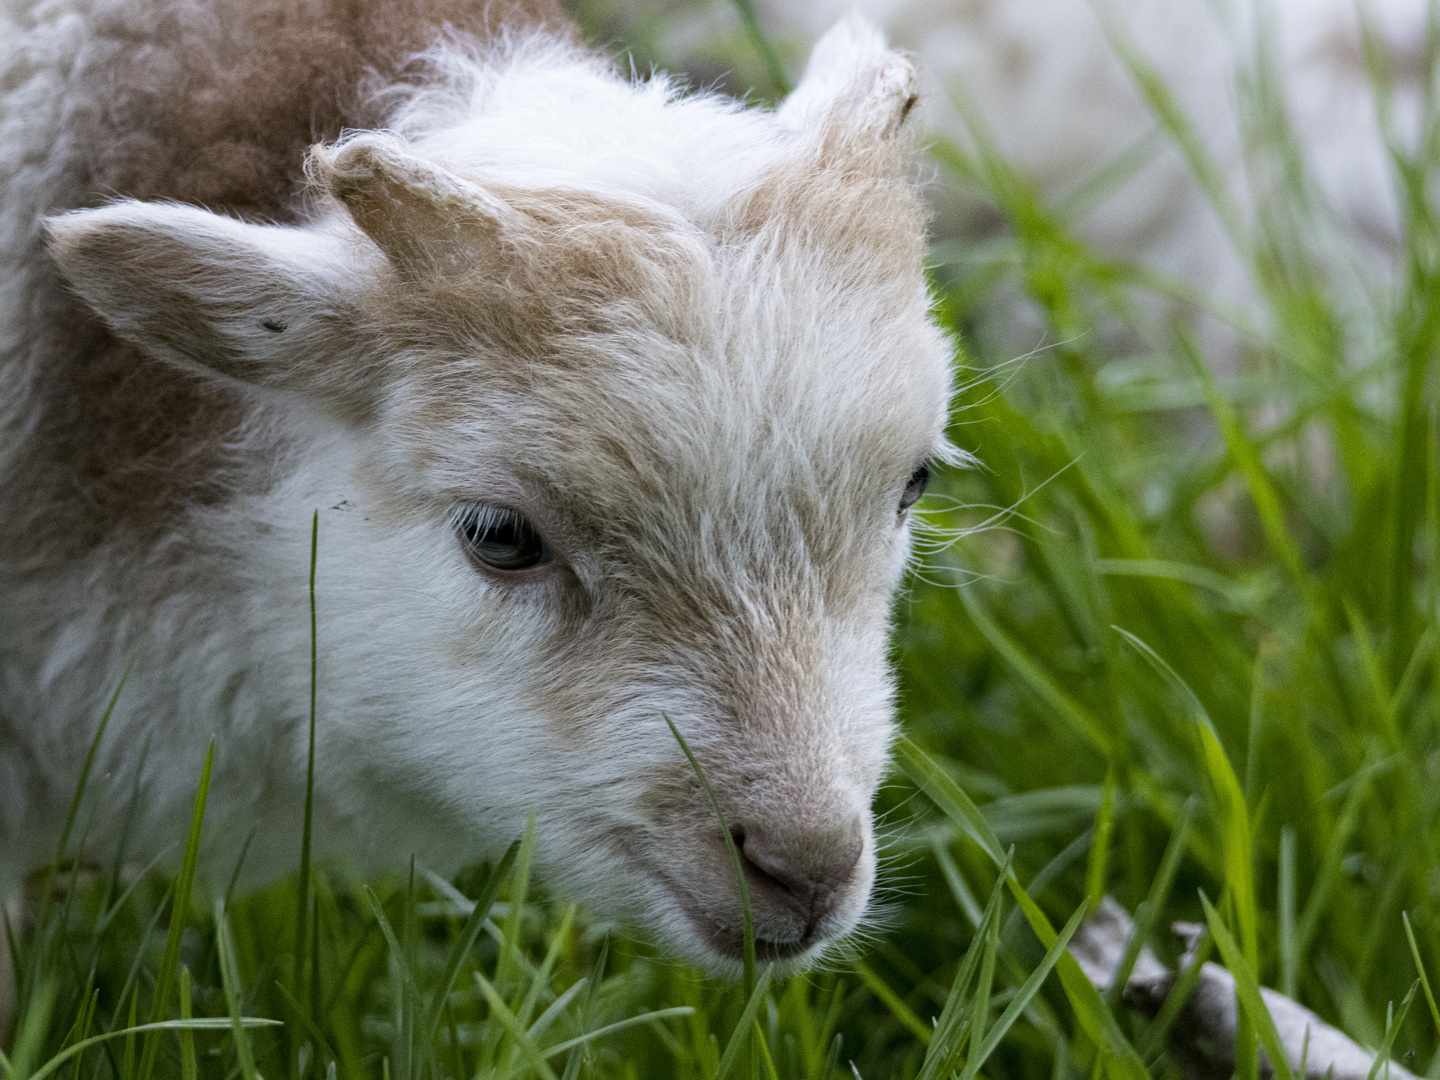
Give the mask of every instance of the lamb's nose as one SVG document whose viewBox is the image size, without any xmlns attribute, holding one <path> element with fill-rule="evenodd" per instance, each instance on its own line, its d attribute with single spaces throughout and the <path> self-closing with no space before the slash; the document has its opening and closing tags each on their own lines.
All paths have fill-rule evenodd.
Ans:
<svg viewBox="0 0 1440 1080">
<path fill-rule="evenodd" d="M 750 827 L 737 830 L 742 855 L 752 873 L 747 875 L 753 889 L 758 884 L 761 892 L 794 908 L 805 918 L 807 935 L 822 918 L 832 911 L 850 879 L 864 849 L 864 831 L 859 821 L 833 829 L 779 832 Z"/>
</svg>

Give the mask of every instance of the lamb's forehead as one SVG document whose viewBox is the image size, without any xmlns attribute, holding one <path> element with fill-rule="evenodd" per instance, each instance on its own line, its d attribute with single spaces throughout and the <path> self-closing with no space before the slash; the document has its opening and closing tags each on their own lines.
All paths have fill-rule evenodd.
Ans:
<svg viewBox="0 0 1440 1080">
<path fill-rule="evenodd" d="M 837 254 L 808 236 L 798 239 L 759 233 L 742 242 L 718 243 L 689 271 L 695 276 L 651 312 L 623 297 L 611 312 L 599 301 L 591 325 L 556 336 L 523 358 L 494 365 L 493 355 L 452 356 L 435 369 L 442 377 L 415 389 L 428 406 L 427 452 L 443 489 L 463 493 L 472 479 L 513 471 L 598 514 L 626 516 L 658 494 L 718 510 L 754 504 L 759 496 L 791 500 L 798 494 L 827 507 L 884 495 L 941 443 L 948 402 L 950 345 L 932 323 L 918 255 L 885 259 L 870 250 Z"/>
</svg>

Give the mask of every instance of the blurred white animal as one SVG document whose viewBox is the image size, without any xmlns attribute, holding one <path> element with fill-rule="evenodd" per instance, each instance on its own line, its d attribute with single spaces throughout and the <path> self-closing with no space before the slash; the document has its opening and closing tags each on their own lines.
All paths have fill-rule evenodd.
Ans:
<svg viewBox="0 0 1440 1080">
<path fill-rule="evenodd" d="M 820 42 L 804 82 L 775 113 L 620 77 L 546 5 L 258 0 L 47 0 L 6 8 L 0 124 L 0 380 L 0 896 L 49 858 L 106 698 L 131 670 L 98 754 L 86 851 L 112 852 L 133 813 L 126 854 L 142 862 L 182 836 L 206 747 L 215 738 L 206 863 L 223 879 L 250 833 L 249 875 L 264 878 L 296 865 L 306 764 L 310 633 L 306 582 L 312 509 L 319 508 L 316 832 L 319 851 L 394 866 L 412 854 L 442 869 L 498 852 L 538 813 L 538 860 L 555 882 L 718 970 L 735 970 L 742 949 L 737 893 L 720 828 L 662 716 L 674 718 L 710 777 L 744 858 L 762 957 L 804 965 L 862 920 L 876 871 L 870 807 L 893 734 L 887 640 L 891 595 L 908 557 L 907 514 L 943 444 L 951 349 L 927 317 L 922 203 L 910 178 L 914 72 L 865 22 L 847 19 Z"/>
<path fill-rule="evenodd" d="M 1257 286 L 1246 250 L 1240 252 L 1176 144 L 1157 132 L 1160 124 L 1114 45 L 1125 41 L 1156 70 L 1197 131 L 1236 210 L 1241 233 L 1254 229 L 1255 194 L 1277 180 L 1274 163 L 1248 158 L 1240 117 L 1255 114 L 1254 102 L 1241 102 L 1242 79 L 1253 85 L 1257 57 L 1267 53 L 1319 210 L 1303 227 L 1326 272 L 1345 282 L 1352 270 L 1383 281 L 1398 249 L 1399 217 L 1390 164 L 1365 64 L 1358 10 L 1370 20 L 1394 82 L 1393 125 L 1401 144 L 1413 143 L 1419 122 L 1429 0 L 1103 0 L 757 0 L 763 28 L 780 43 L 811 40 L 852 6 L 884 28 L 894 44 L 915 53 L 932 85 L 926 87 L 924 123 L 936 133 L 973 147 L 973 131 L 961 105 L 965 102 L 1009 161 L 1053 203 L 1072 193 L 1131 151 L 1132 166 L 1111 179 L 1107 196 L 1085 204 L 1076 231 L 1103 254 L 1144 264 L 1223 304 L 1257 316 Z M 669 62 L 685 64 L 734 19 L 729 3 L 710 3 L 669 18 L 668 28 L 656 35 Z M 964 239 L 993 227 L 993 213 L 961 196 L 944 200 L 941 227 Z M 1221 368 L 1233 365 L 1235 340 L 1213 340 L 1212 357 Z M 1015 307 L 1005 307 L 1001 319 L 1024 318 Z M 1016 338 L 1035 343 L 1027 330 Z"/>
</svg>

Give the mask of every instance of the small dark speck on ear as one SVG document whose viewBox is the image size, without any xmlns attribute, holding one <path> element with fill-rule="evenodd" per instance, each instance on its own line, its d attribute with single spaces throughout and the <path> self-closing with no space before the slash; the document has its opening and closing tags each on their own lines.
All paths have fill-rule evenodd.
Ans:
<svg viewBox="0 0 1440 1080">
<path fill-rule="evenodd" d="M 266 330 L 274 333 L 278 333 L 282 332 L 286 329 L 286 325 L 277 321 L 268 319 L 261 322 L 262 327 Z"/>
</svg>

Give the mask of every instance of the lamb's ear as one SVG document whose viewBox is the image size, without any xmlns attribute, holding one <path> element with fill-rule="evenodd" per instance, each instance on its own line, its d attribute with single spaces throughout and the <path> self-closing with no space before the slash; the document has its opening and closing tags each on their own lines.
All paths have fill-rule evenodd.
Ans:
<svg viewBox="0 0 1440 1080">
<path fill-rule="evenodd" d="M 320 188 L 338 200 L 402 275 L 422 277 L 465 269 L 500 252 L 502 236 L 521 227 L 520 214 L 482 187 L 410 153 L 402 139 L 383 133 L 365 132 L 332 146 L 312 148 L 306 171 Z"/>
<path fill-rule="evenodd" d="M 839 121 L 856 133 L 887 138 L 899 133 L 918 99 L 918 82 L 914 66 L 904 54 L 888 49 L 880 30 L 853 11 L 828 31 L 815 45 L 802 80 L 777 111 L 781 121 L 798 130 Z"/>
<path fill-rule="evenodd" d="M 358 355 L 355 244 L 341 237 L 310 229 L 248 224 L 189 206 L 123 200 L 101 208 L 63 214 L 47 220 L 53 256 L 74 290 L 122 337 L 167 361 L 255 386 L 318 395 L 344 411 L 366 410 L 376 393 L 374 373 Z"/>
</svg>

